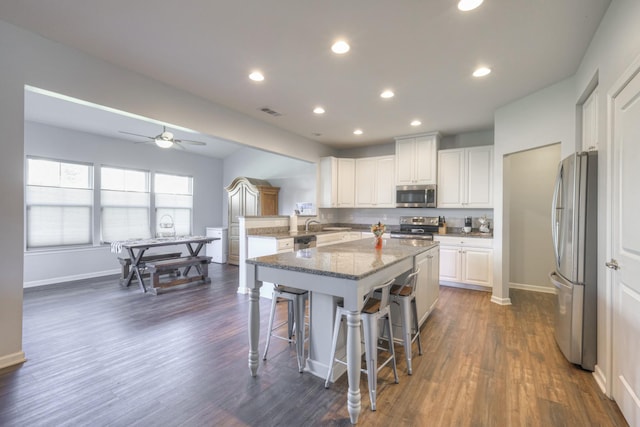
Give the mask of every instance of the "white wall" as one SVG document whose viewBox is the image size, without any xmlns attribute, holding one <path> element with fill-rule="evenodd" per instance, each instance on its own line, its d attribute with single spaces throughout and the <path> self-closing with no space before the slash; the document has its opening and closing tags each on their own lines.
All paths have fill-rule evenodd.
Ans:
<svg viewBox="0 0 640 427">
<path fill-rule="evenodd" d="M 332 152 L 329 148 L 207 101 L 130 71 L 104 62 L 84 53 L 50 41 L 0 20 L 0 127 L 2 154 L 0 158 L 0 195 L 4 199 L 0 206 L 0 235 L 2 235 L 0 265 L 3 272 L 0 282 L 0 368 L 23 361 L 22 340 L 23 239 L 24 119 L 24 86 L 29 85 L 161 121 L 177 124 L 208 134 L 246 145 L 311 161 Z"/>
<path fill-rule="evenodd" d="M 569 78 L 512 103 L 497 110 L 495 114 L 494 178 L 494 285 L 492 301 L 502 304 L 509 304 L 509 271 L 510 261 L 509 232 L 510 226 L 508 195 L 512 192 L 510 180 L 504 178 L 509 176 L 509 169 L 505 167 L 505 155 L 561 142 L 561 152 L 567 154 L 575 150 L 575 95 L 574 78 Z"/>
<path fill-rule="evenodd" d="M 498 225 L 495 231 L 494 249 L 495 253 L 494 278 L 503 285 L 495 287 L 493 301 L 508 303 L 508 280 L 509 251 L 508 240 L 509 218 L 503 207 L 507 205 L 502 190 L 509 191 L 509 183 L 502 180 L 509 166 L 503 164 L 503 157 L 507 154 L 562 141 L 561 158 L 565 157 L 578 147 L 578 138 L 576 132 L 576 106 L 585 95 L 594 79 L 598 81 L 601 95 L 598 100 L 599 176 L 598 180 L 599 202 L 599 224 L 605 224 L 598 231 L 598 356 L 595 376 L 601 386 L 610 394 L 612 381 L 611 351 L 611 304 L 609 274 L 604 266 L 609 248 L 607 247 L 609 230 L 605 225 L 611 223 L 606 205 L 607 177 L 612 171 L 608 171 L 607 133 L 609 128 L 607 118 L 608 92 L 627 67 L 640 55 L 640 3 L 636 0 L 613 0 L 586 52 L 579 68 L 573 77 L 501 108 L 495 113 L 495 175 L 496 203 L 494 207 L 494 214 Z"/>
<path fill-rule="evenodd" d="M 101 165 L 140 169 L 149 171 L 193 176 L 194 182 L 193 235 L 204 235 L 206 226 L 221 223 L 222 217 L 221 203 L 223 190 L 222 180 L 223 160 L 205 157 L 175 150 L 162 150 L 152 145 L 138 144 L 32 122 L 25 122 L 24 141 L 25 155 L 37 156 L 65 160 L 87 162 L 97 167 Z M 117 256 L 96 241 L 93 248 L 56 251 L 30 251 L 25 254 L 24 267 L 24 277 L 25 287 L 54 283 L 116 273 L 118 269 Z M 94 209 L 94 229 L 99 232 L 100 214 L 99 209 Z"/>
<path fill-rule="evenodd" d="M 509 204 L 510 229 L 509 227 L 510 261 L 509 267 L 510 275 L 510 287 L 547 292 L 553 292 L 554 288 L 546 275 L 555 268 L 551 231 L 551 201 L 553 197 L 555 177 L 560 157 L 560 144 L 552 145 L 509 155 L 506 160 L 510 162 L 509 173 L 504 175 L 510 183 Z"/>
</svg>

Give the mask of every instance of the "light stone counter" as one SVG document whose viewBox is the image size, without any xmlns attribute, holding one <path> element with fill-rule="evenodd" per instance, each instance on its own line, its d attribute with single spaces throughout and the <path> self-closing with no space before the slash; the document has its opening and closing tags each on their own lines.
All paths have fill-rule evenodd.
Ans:
<svg viewBox="0 0 640 427">
<path fill-rule="evenodd" d="M 316 248 L 305 249 L 290 253 L 277 254 L 248 259 L 245 263 L 268 267 L 347 279 L 352 280 L 359 280 L 391 265 L 407 258 L 412 258 L 438 244 L 438 242 L 423 240 L 401 239 L 385 239 L 383 249 L 378 251 L 374 249 L 375 238 L 368 238 L 339 244 Z"/>
</svg>

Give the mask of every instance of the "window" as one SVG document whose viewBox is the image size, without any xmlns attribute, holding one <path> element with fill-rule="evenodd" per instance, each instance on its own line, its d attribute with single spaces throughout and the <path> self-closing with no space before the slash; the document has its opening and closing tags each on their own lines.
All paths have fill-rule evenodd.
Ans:
<svg viewBox="0 0 640 427">
<path fill-rule="evenodd" d="M 156 235 L 161 236 L 170 234 L 174 234 L 178 236 L 191 234 L 191 224 L 193 201 L 193 177 L 156 173 L 154 176 L 154 184 L 156 215 Z M 173 223 L 173 229 L 169 225 Z"/>
<path fill-rule="evenodd" d="M 93 182 L 92 177 L 92 165 L 35 158 L 27 158 L 27 183 L 25 195 L 27 232 L 26 241 L 27 249 L 32 249 L 57 246 L 80 245 L 88 245 L 92 243 Z"/>
<path fill-rule="evenodd" d="M 101 227 L 102 241 L 107 242 L 122 240 L 150 237 L 150 205 L 149 172 L 108 167 L 101 167 Z"/>
</svg>

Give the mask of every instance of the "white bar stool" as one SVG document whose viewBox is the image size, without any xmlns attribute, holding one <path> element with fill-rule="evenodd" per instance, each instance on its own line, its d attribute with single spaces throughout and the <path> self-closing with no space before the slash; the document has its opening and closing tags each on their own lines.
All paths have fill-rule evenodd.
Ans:
<svg viewBox="0 0 640 427">
<path fill-rule="evenodd" d="M 290 343 L 295 342 L 299 372 L 302 373 L 305 366 L 304 348 L 305 336 L 305 313 L 309 292 L 305 290 L 279 285 L 274 285 L 270 315 L 269 319 L 267 339 L 263 356 L 263 360 L 266 360 L 271 338 L 272 337 L 284 340 Z M 287 311 L 287 320 L 273 326 L 276 312 L 276 305 L 279 298 L 287 301 L 288 308 Z M 281 336 L 273 333 L 286 323 L 287 325 L 287 337 Z M 295 333 L 294 328 L 294 324 L 296 329 L 300 333 Z"/>
<path fill-rule="evenodd" d="M 361 369 L 362 373 L 367 374 L 370 400 L 372 412 L 376 410 L 377 373 L 391 361 L 395 379 L 395 384 L 399 382 L 397 373 L 389 305 L 389 291 L 394 279 L 377 286 L 369 292 L 364 301 L 364 305 L 361 311 L 361 323 L 364 330 L 363 334 L 366 358 L 366 369 Z M 342 318 L 347 316 L 347 311 L 339 305 L 336 310 L 336 314 L 330 358 L 330 364 L 324 388 L 328 388 L 335 362 L 346 365 L 346 362 L 335 357 L 336 349 Z M 388 331 L 388 348 L 378 347 L 379 329 L 379 322 L 383 318 L 385 322 L 386 329 L 383 325 L 383 334 L 385 329 Z M 387 351 L 391 354 L 379 367 L 377 362 L 378 356 L 378 349 Z M 381 299 L 371 298 L 376 291 L 380 291 Z"/>
<path fill-rule="evenodd" d="M 391 302 L 399 305 L 401 313 L 403 337 L 403 342 L 408 372 L 412 376 L 412 343 L 417 340 L 419 355 L 422 355 L 422 348 L 418 320 L 416 302 L 416 279 L 420 270 L 419 268 L 406 277 L 404 284 L 394 284 L 390 289 Z"/>
</svg>

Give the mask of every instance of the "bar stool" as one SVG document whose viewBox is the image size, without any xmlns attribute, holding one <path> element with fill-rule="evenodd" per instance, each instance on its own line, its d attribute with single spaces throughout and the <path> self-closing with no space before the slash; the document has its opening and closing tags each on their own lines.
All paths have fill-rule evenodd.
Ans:
<svg viewBox="0 0 640 427">
<path fill-rule="evenodd" d="M 266 360 L 271 338 L 272 337 L 284 340 L 290 343 L 295 342 L 299 372 L 302 373 L 305 365 L 304 351 L 305 333 L 305 314 L 306 304 L 309 295 L 309 291 L 286 286 L 274 284 L 271 308 L 268 326 L 268 332 L 265 349 L 262 360 Z M 287 300 L 287 320 L 273 326 L 276 312 L 276 305 L 279 299 Z M 273 333 L 286 323 L 287 325 L 287 337 L 281 336 Z M 294 324 L 298 330 L 297 325 L 301 325 L 301 336 L 296 335 L 294 340 Z"/>
<path fill-rule="evenodd" d="M 419 355 L 422 355 L 422 348 L 419 329 L 416 302 L 416 280 L 420 269 L 418 268 L 406 277 L 404 284 L 394 284 L 390 289 L 391 302 L 400 306 L 403 336 L 403 342 L 408 372 L 412 376 L 412 343 L 417 340 Z"/>
<path fill-rule="evenodd" d="M 393 279 L 372 289 L 366 296 L 361 314 L 361 323 L 364 330 L 363 334 L 365 347 L 366 361 L 366 369 L 362 369 L 361 372 L 367 374 L 370 401 L 372 411 L 376 410 L 377 373 L 391 361 L 395 379 L 395 383 L 399 383 L 397 372 L 389 304 L 389 292 Z M 336 358 L 335 355 L 342 317 L 346 317 L 348 311 L 339 305 L 336 310 L 336 317 L 334 327 L 330 358 L 330 364 L 324 388 L 328 388 L 333 371 L 335 363 L 346 365 L 346 361 Z M 378 347 L 379 329 L 379 322 L 381 318 L 385 320 L 386 327 L 383 326 L 383 330 L 388 329 L 388 348 Z M 391 355 L 378 367 L 378 349 L 388 351 Z M 382 295 L 380 299 L 371 298 L 377 290 Z"/>
</svg>

